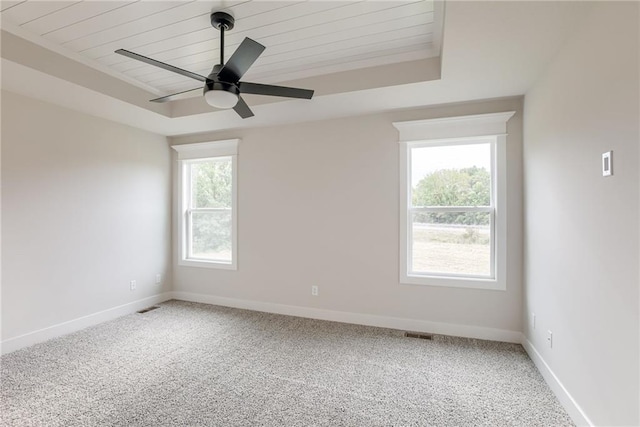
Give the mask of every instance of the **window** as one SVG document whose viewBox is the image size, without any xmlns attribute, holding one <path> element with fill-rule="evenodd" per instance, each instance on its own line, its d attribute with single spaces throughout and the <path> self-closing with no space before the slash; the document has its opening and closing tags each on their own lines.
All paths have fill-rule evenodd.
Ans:
<svg viewBox="0 0 640 427">
<path fill-rule="evenodd" d="M 492 164 L 494 145 L 494 139 L 476 140 L 471 139 L 453 142 L 443 141 L 439 142 L 410 144 L 409 149 L 410 165 L 410 178 L 408 211 L 411 224 L 408 229 L 408 241 L 409 249 L 408 270 L 410 274 L 483 278 L 495 278 L 495 271 L 492 259 L 494 240 L 493 226 L 495 214 L 492 185 L 495 181 Z"/>
<path fill-rule="evenodd" d="M 233 269 L 237 267 L 237 244 L 236 203 L 237 181 L 236 176 L 238 139 L 213 142 L 172 146 L 178 153 L 180 168 L 180 223 L 179 227 L 180 241 L 180 265 Z"/>
<path fill-rule="evenodd" d="M 504 290 L 506 270 L 506 193 L 505 189 L 506 151 L 506 122 L 514 113 L 513 112 L 472 116 L 394 123 L 400 132 L 401 160 L 401 180 L 400 283 Z"/>
</svg>

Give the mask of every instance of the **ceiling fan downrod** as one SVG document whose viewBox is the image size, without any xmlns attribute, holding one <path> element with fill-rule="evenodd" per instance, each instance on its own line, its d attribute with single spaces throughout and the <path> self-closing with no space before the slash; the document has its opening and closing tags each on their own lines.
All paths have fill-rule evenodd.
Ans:
<svg viewBox="0 0 640 427">
<path fill-rule="evenodd" d="M 225 12 L 213 12 L 210 17 L 212 26 L 220 31 L 220 65 L 224 65 L 224 32 L 233 29 L 235 20 L 233 16 Z"/>
</svg>

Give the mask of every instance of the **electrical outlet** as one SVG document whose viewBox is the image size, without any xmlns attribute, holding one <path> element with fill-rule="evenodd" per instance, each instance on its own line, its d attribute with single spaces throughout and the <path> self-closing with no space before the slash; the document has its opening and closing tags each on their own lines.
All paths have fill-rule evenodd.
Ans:
<svg viewBox="0 0 640 427">
<path fill-rule="evenodd" d="M 318 296 L 318 286 L 313 285 L 311 288 L 311 292 L 312 296 Z"/>
<path fill-rule="evenodd" d="M 549 347 L 552 348 L 553 346 L 553 335 L 552 331 L 548 330 L 548 334 L 547 339 Z"/>
<path fill-rule="evenodd" d="M 131 280 L 130 283 L 130 290 L 132 291 L 136 290 L 137 285 L 136 280 Z"/>
<path fill-rule="evenodd" d="M 156 280 L 155 283 L 157 284 L 161 284 L 162 278 L 161 274 L 157 274 L 156 276 Z"/>
<path fill-rule="evenodd" d="M 536 314 L 534 313 L 532 313 L 532 329 L 536 330 Z"/>
</svg>

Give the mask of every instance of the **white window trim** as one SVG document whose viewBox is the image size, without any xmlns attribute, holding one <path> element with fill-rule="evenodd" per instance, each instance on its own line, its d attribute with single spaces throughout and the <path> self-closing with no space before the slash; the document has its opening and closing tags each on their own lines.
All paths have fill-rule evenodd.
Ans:
<svg viewBox="0 0 640 427">
<path fill-rule="evenodd" d="M 506 227 L 507 223 L 506 200 L 506 123 L 516 112 L 508 112 L 423 120 L 392 123 L 399 130 L 400 156 L 400 275 L 399 279 L 401 284 L 496 290 L 506 290 L 506 265 L 507 243 Z M 492 159 L 495 169 L 493 182 L 495 199 L 494 243 L 495 247 L 492 251 L 494 278 L 473 278 L 426 274 L 409 274 L 409 251 L 410 223 L 409 219 L 410 171 L 409 165 L 410 149 L 414 147 L 447 142 L 454 144 L 465 139 L 474 138 L 483 139 L 495 139 L 495 151 Z"/>
<path fill-rule="evenodd" d="M 178 227 L 179 249 L 178 265 L 183 266 L 236 270 L 238 265 L 237 255 L 238 251 L 237 232 L 237 157 L 239 138 L 238 139 L 224 140 L 190 144 L 176 145 L 171 147 L 177 152 L 179 165 L 178 182 L 180 194 L 179 201 L 179 223 Z M 187 196 L 190 192 L 184 187 L 191 181 L 185 176 L 188 172 L 186 166 L 195 161 L 213 159 L 222 157 L 230 157 L 232 161 L 232 258 L 231 262 L 192 259 L 188 259 L 187 236 L 187 225 L 186 216 L 188 215 L 189 201 Z"/>
</svg>

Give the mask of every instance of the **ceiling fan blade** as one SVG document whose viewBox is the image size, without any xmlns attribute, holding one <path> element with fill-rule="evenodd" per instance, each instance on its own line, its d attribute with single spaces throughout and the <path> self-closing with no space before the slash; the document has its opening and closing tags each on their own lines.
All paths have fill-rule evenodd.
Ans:
<svg viewBox="0 0 640 427">
<path fill-rule="evenodd" d="M 266 95 L 284 97 L 307 99 L 311 99 L 314 93 L 313 90 L 271 85 L 246 82 L 239 82 L 238 87 L 241 93 L 248 94 Z"/>
<path fill-rule="evenodd" d="M 204 82 L 206 82 L 206 77 L 200 75 L 180 68 L 176 67 L 170 65 L 147 57 L 124 49 L 119 49 L 114 52 L 116 53 L 137 60 L 144 62 L 148 64 L 153 65 L 166 70 L 177 73 L 190 78 Z"/>
<path fill-rule="evenodd" d="M 240 117 L 244 119 L 247 118 L 254 116 L 253 112 L 251 110 L 244 100 L 240 96 L 238 100 L 238 101 L 234 108 L 233 108 L 240 116 Z"/>
<path fill-rule="evenodd" d="M 266 48 L 259 43 L 249 38 L 245 38 L 217 75 L 222 82 L 237 83 Z"/>
<path fill-rule="evenodd" d="M 197 90 L 202 91 L 204 87 L 197 87 L 199 88 L 195 88 L 179 92 L 169 95 L 149 100 L 151 101 L 149 102 L 156 102 L 161 103 L 169 101 L 174 100 L 174 97 L 176 97 L 179 95 L 183 94 Z"/>
</svg>

